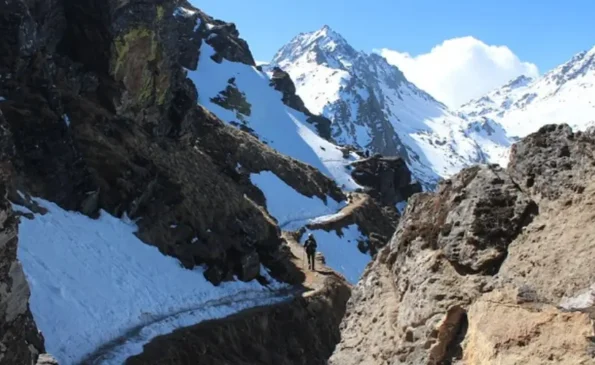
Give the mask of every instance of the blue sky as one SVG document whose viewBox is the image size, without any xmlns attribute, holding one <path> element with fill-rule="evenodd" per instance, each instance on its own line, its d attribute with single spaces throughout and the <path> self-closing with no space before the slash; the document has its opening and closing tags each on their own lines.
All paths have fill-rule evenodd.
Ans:
<svg viewBox="0 0 595 365">
<path fill-rule="evenodd" d="M 542 0 L 500 0 L 496 1 L 478 0 L 310 0 L 225 0 L 191 0 L 193 4 L 216 18 L 235 22 L 241 34 L 248 41 L 256 60 L 269 61 L 276 51 L 298 33 L 315 30 L 326 24 L 343 35 L 356 49 L 370 51 L 374 49 L 387 48 L 416 55 L 429 52 L 434 46 L 448 39 L 470 35 L 490 45 L 507 45 L 521 60 L 535 63 L 541 71 L 545 71 L 567 60 L 575 53 L 595 46 L 595 29 L 594 25 L 595 0 L 568 0 L 564 1 Z"/>
</svg>

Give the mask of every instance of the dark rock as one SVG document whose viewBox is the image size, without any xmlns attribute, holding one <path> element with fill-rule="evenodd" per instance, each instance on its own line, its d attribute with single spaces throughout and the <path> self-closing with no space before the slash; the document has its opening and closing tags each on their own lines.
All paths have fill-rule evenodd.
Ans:
<svg viewBox="0 0 595 365">
<path fill-rule="evenodd" d="M 255 62 L 248 45 L 247 42 L 239 37 L 239 33 L 234 23 L 227 23 L 215 20 L 203 14 L 203 20 L 213 25 L 213 27 L 206 31 L 206 43 L 213 47 L 218 54 L 229 61 L 235 62 L 239 62 L 256 67 Z"/>
<path fill-rule="evenodd" d="M 454 180 L 452 185 L 439 193 L 445 197 L 450 193 L 452 198 L 464 190 L 464 197 L 459 200 L 451 198 L 448 208 L 448 212 L 437 241 L 438 246 L 442 248 L 446 256 L 449 260 L 462 268 L 477 272 L 493 273 L 505 257 L 508 244 L 520 233 L 522 228 L 530 223 L 537 210 L 536 204 L 516 186 L 505 171 L 498 166 L 474 168 L 460 174 L 464 178 Z"/>
<path fill-rule="evenodd" d="M 411 182 L 411 174 L 404 160 L 398 157 L 383 157 L 376 155 L 371 158 L 356 161 L 351 164 L 354 168 L 351 174 L 354 180 L 359 184 L 369 189 L 370 194 L 377 198 L 383 203 L 389 205 L 393 205 L 401 201 L 405 201 L 413 194 L 421 191 L 421 185 Z"/>
<path fill-rule="evenodd" d="M 296 88 L 289 74 L 278 67 L 274 67 L 273 69 L 270 83 L 274 88 L 282 93 L 282 99 L 283 103 L 292 108 L 303 113 L 308 117 L 307 121 L 316 126 L 318 134 L 322 137 L 328 140 L 331 140 L 331 121 L 323 116 L 315 115 L 308 110 L 303 101 L 296 93 Z"/>
<path fill-rule="evenodd" d="M 251 136 L 224 123 L 196 103 L 199 94 L 183 68 L 195 69 L 201 43 L 207 38 L 219 57 L 254 65 L 249 49 L 233 25 L 212 19 L 186 2 L 61 0 L 39 1 L 10 0 L 0 3 L 0 88 L 7 101 L 0 102 L 0 152 L 13 161 L 14 177 L 10 182 L 12 197 L 35 212 L 39 211 L 32 200 L 19 198 L 17 191 L 49 200 L 68 210 L 77 210 L 94 217 L 100 208 L 116 216 L 127 215 L 138 220 L 140 239 L 159 248 L 162 253 L 177 257 L 185 267 L 218 263 L 225 267 L 237 264 L 232 252 L 258 252 L 265 265 L 273 265 L 266 253 L 280 243 L 278 225 L 259 204 L 266 205 L 264 197 L 246 176 L 262 171 L 271 171 L 305 196 L 343 200 L 344 195 L 334 182 L 312 167 L 282 155 Z M 185 230 L 171 230 L 171 222 L 184 222 Z M 192 10 L 182 17 L 175 12 L 179 5 Z M 242 234 L 236 231 L 238 219 L 246 229 Z M 239 163 L 245 171 L 240 174 L 235 169 Z"/>
<path fill-rule="evenodd" d="M 252 252 L 241 257 L 240 262 L 240 269 L 239 278 L 243 281 L 250 281 L 257 278 L 260 273 L 260 259 L 258 253 Z"/>
<path fill-rule="evenodd" d="M 476 273 L 493 274 L 497 272 L 507 253 L 508 244 L 515 238 L 537 213 L 537 205 L 515 184 L 504 170 L 498 166 L 477 166 L 465 169 L 451 179 L 441 183 L 438 193 L 420 196 L 416 201 L 415 212 L 416 219 L 409 225 L 402 227 L 402 231 L 398 231 L 400 241 L 405 246 L 420 236 L 429 248 L 441 249 L 448 260 L 460 274 Z M 420 217 L 428 211 L 432 211 L 431 217 Z M 492 184 L 496 177 L 501 183 Z"/>
<path fill-rule="evenodd" d="M 221 91 L 216 97 L 211 99 L 211 101 L 220 106 L 224 108 L 236 112 L 236 117 L 242 121 L 251 114 L 251 104 L 247 101 L 244 93 L 238 90 L 237 86 L 235 85 L 235 81 L 233 78 L 229 80 L 228 85 L 225 90 Z"/>
<path fill-rule="evenodd" d="M 99 204 L 99 191 L 94 191 L 96 192 L 90 192 L 87 197 L 83 201 L 80 210 L 82 213 L 91 217 L 96 216 L 98 212 Z"/>
<path fill-rule="evenodd" d="M 17 259 L 17 246 L 18 220 L 13 213 L 10 204 L 6 198 L 7 194 L 6 178 L 10 172 L 5 165 L 6 161 L 1 161 L 0 174 L 0 361 L 0 365 L 27 364 L 32 364 L 36 361 L 38 354 L 44 352 L 44 338 L 37 330 L 31 313 L 29 309 L 29 302 L 30 290 L 20 263 Z"/>
<path fill-rule="evenodd" d="M 225 272 L 222 268 L 217 265 L 211 265 L 204 273 L 205 278 L 216 286 L 217 286 L 222 283 L 225 277 Z"/>
<path fill-rule="evenodd" d="M 556 199 L 566 192 L 581 193 L 584 189 L 587 182 L 595 176 L 595 135 L 588 133 L 573 133 L 570 127 L 564 123 L 559 125 L 547 125 L 513 145 L 511 152 L 508 168 L 512 177 L 522 189 L 532 194 L 549 199 Z"/>
</svg>

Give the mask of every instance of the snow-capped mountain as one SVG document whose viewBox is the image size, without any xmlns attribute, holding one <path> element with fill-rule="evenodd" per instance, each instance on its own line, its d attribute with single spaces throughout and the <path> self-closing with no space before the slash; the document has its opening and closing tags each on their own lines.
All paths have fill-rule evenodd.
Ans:
<svg viewBox="0 0 595 365">
<path fill-rule="evenodd" d="M 579 53 L 567 62 L 555 68 L 536 80 L 522 76 L 476 100 L 469 101 L 459 109 L 459 114 L 464 115 L 470 120 L 487 120 L 501 124 L 508 136 L 512 138 L 526 136 L 545 124 L 558 123 L 567 123 L 574 129 L 584 129 L 595 124 L 595 47 L 590 50 Z"/>
<path fill-rule="evenodd" d="M 505 159 L 510 142 L 497 123 L 491 121 L 471 122 L 449 111 L 447 107 L 409 81 L 397 67 L 390 65 L 382 56 L 355 51 L 341 35 L 326 26 L 314 32 L 300 34 L 279 50 L 268 67 L 277 66 L 289 73 L 296 84 L 297 93 L 313 113 L 324 115 L 332 121 L 332 136 L 339 144 L 350 144 L 386 155 L 397 155 L 405 158 L 415 177 L 429 188 L 440 178 L 450 176 L 469 164 L 485 162 L 499 162 Z M 486 148 L 476 142 L 476 136 L 486 143 Z"/>
</svg>

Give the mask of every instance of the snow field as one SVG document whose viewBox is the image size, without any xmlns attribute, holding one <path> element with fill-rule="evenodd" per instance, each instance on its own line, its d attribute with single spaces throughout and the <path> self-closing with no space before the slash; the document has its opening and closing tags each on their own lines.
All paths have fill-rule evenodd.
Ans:
<svg viewBox="0 0 595 365">
<path fill-rule="evenodd" d="M 123 335 L 129 330 L 181 312 L 189 311 L 177 319 L 162 321 L 146 330 L 158 335 L 169 332 L 181 325 L 193 324 L 208 318 L 217 318 L 254 305 L 258 297 L 269 290 L 254 281 L 246 283 L 240 281 L 225 283 L 216 288 L 204 278 L 202 268 L 185 270 L 175 258 L 162 255 L 157 249 L 142 242 L 133 234 L 137 229 L 136 225 L 126 219 L 119 219 L 102 211 L 99 219 L 93 220 L 79 213 L 66 211 L 53 203 L 36 198 L 39 204 L 49 210 L 45 215 L 36 214 L 33 220 L 22 218 L 19 227 L 19 242 L 18 257 L 22 264 L 31 289 L 30 307 L 38 327 L 45 336 L 47 351 L 55 356 L 62 365 L 76 364 L 103 345 Z M 201 311 L 202 304 L 229 297 L 238 302 L 222 309 L 216 307 Z M 129 355 L 141 351 L 141 345 L 151 338 L 150 332 L 139 341 L 120 351 Z M 270 290 L 281 289 L 286 287 L 271 278 Z M 276 302 L 276 298 L 264 298 L 259 305 Z M 24 207 L 14 206 L 15 210 L 26 211 Z M 243 298 L 252 299 L 243 302 Z"/>
</svg>

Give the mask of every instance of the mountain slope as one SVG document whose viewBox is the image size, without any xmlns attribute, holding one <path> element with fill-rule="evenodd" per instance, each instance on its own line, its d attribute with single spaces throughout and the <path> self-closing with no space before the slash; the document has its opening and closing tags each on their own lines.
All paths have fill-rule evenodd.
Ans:
<svg viewBox="0 0 595 365">
<path fill-rule="evenodd" d="M 488 154 L 474 140 L 472 134 L 477 132 L 469 126 L 467 121 L 452 113 L 442 104 L 407 80 L 401 72 L 378 55 L 355 51 L 342 36 L 326 26 L 314 32 L 300 34 L 279 50 L 268 67 L 278 66 L 290 74 L 296 84 L 297 92 L 311 111 L 325 116 L 332 121 L 332 137 L 339 143 L 353 145 L 386 155 L 401 156 L 407 161 L 415 176 L 427 187 L 432 187 L 439 178 L 454 174 L 463 167 L 471 164 L 497 160 L 509 145 L 507 138 L 499 138 Z M 485 130 L 499 129 L 490 122 Z"/>
<path fill-rule="evenodd" d="M 543 125 L 557 123 L 568 123 L 574 129 L 583 130 L 590 126 L 595 125 L 595 99 L 592 95 L 595 91 L 595 47 L 590 50 L 579 53 L 567 62 L 555 68 L 536 80 L 522 76 L 476 100 L 472 100 L 461 107 L 458 111 L 461 115 L 465 115 L 469 120 L 489 120 L 501 124 L 509 137 L 523 137 L 537 130 Z"/>
</svg>

